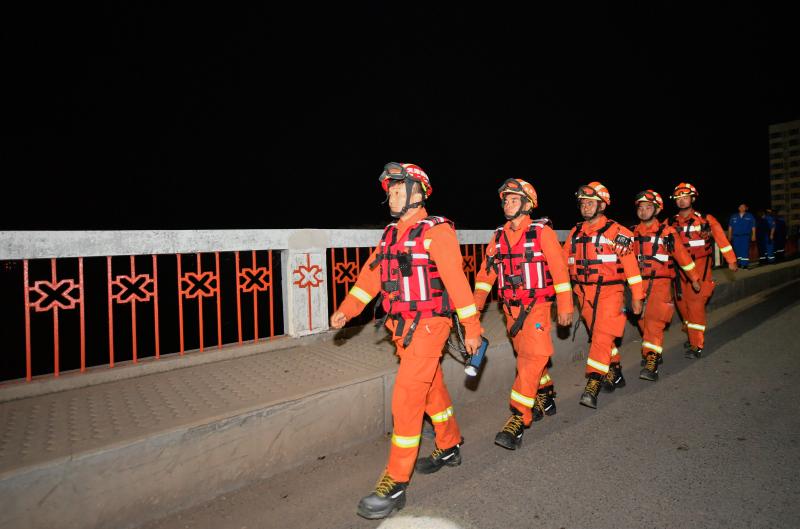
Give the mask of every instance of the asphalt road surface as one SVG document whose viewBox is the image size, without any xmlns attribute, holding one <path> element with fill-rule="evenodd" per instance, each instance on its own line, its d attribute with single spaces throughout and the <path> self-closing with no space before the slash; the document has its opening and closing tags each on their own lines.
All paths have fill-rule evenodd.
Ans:
<svg viewBox="0 0 800 529">
<path fill-rule="evenodd" d="M 622 347 L 623 371 L 628 385 L 610 394 L 601 392 L 597 411 L 577 404 L 584 384 L 582 362 L 560 362 L 551 371 L 556 384 L 558 413 L 526 429 L 522 448 L 510 452 L 493 444 L 494 436 L 508 417 L 507 399 L 510 385 L 477 402 L 455 407 L 465 440 L 462 465 L 411 478 L 406 508 L 384 521 L 367 521 L 354 514 L 358 500 L 371 491 L 385 463 L 389 445 L 388 438 L 369 441 L 341 453 L 319 455 L 316 461 L 219 497 L 204 504 L 145 525 L 145 529 L 388 528 L 508 529 L 521 528 L 799 528 L 800 520 L 800 281 L 779 290 L 763 293 L 710 313 L 706 355 L 696 361 L 683 358 L 683 335 L 675 324 L 668 334 L 659 382 L 639 380 L 639 342 Z M 434 448 L 430 436 L 425 436 L 420 453 L 427 454 Z"/>
</svg>

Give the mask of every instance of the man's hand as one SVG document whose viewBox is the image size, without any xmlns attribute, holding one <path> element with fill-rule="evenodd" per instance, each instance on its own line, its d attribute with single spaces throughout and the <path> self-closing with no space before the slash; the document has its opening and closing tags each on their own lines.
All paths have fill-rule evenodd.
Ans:
<svg viewBox="0 0 800 529">
<path fill-rule="evenodd" d="M 557 319 L 558 325 L 563 326 L 571 326 L 573 319 L 573 313 L 572 312 L 568 313 L 559 313 Z"/>
<path fill-rule="evenodd" d="M 482 342 L 480 337 L 475 338 L 467 338 L 464 340 L 466 352 L 471 355 L 476 353 Z"/>
<path fill-rule="evenodd" d="M 632 299 L 631 301 L 631 305 L 633 313 L 637 315 L 641 314 L 643 307 L 643 300 L 639 299 Z"/>
<path fill-rule="evenodd" d="M 728 267 L 731 271 L 736 272 L 738 271 L 738 266 L 736 262 L 733 262 L 728 264 Z"/>
<path fill-rule="evenodd" d="M 340 329 L 346 324 L 347 320 L 345 314 L 340 311 L 338 311 L 331 315 L 330 320 L 330 326 L 335 329 Z"/>
<path fill-rule="evenodd" d="M 694 280 L 691 285 L 693 290 L 696 292 L 699 292 L 701 288 L 699 281 Z"/>
</svg>

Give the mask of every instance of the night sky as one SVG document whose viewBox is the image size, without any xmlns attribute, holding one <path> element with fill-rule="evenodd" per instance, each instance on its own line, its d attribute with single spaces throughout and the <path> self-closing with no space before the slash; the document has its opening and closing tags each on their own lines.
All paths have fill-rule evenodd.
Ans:
<svg viewBox="0 0 800 529">
<path fill-rule="evenodd" d="M 295 8 L 211 6 L 161 7 L 113 4 L 93 9 L 78 6 L 3 8 L 4 104 L 2 155 L 5 190 L 0 229 L 354 228 L 383 226 L 389 219 L 377 179 L 386 161 L 415 162 L 428 172 L 434 188 L 428 212 L 449 216 L 461 228 L 492 228 L 503 221 L 495 189 L 508 177 L 527 178 L 539 191 L 540 213 L 550 215 L 559 229 L 579 221 L 573 194 L 579 185 L 597 179 L 607 185 L 612 195 L 611 218 L 632 223 L 634 193 L 652 186 L 666 197 L 677 182 L 690 181 L 700 189 L 698 208 L 725 221 L 743 199 L 757 208 L 769 205 L 768 124 L 800 118 L 800 88 L 797 81 L 797 20 L 773 4 L 714 5 L 702 8 L 646 3 L 516 9 L 495 7 L 478 9 L 394 3 L 389 7 L 318 6 L 297 3 Z"/>
</svg>

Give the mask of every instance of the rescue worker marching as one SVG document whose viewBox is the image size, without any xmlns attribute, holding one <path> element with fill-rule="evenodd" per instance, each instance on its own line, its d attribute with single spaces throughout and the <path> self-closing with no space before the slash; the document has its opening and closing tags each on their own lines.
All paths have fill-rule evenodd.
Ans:
<svg viewBox="0 0 800 529">
<path fill-rule="evenodd" d="M 564 243 L 563 249 L 574 290 L 580 303 L 581 315 L 588 332 L 590 345 L 586 368 L 587 383 L 579 403 L 592 408 L 597 408 L 597 397 L 601 388 L 609 392 L 625 385 L 615 340 L 623 336 L 626 318 L 623 312 L 623 296 L 625 282 L 630 286 L 632 297 L 632 311 L 636 314 L 641 313 L 644 294 L 640 272 L 633 250 L 632 232 L 603 215 L 610 204 L 610 194 L 605 186 L 598 182 L 592 182 L 579 188 L 576 194 L 579 209 L 584 221 L 573 227 Z"/>
<path fill-rule="evenodd" d="M 696 188 L 690 183 L 680 183 L 675 188 L 671 196 L 680 212 L 670 219 L 669 224 L 675 228 L 680 237 L 680 241 L 692 256 L 701 285 L 699 293 L 690 288 L 690 279 L 685 272 L 681 272 L 677 285 L 677 305 L 688 335 L 685 357 L 693 359 L 700 358 L 704 347 L 704 335 L 706 328 L 706 315 L 705 306 L 715 287 L 711 274 L 713 242 L 716 241 L 721 253 L 731 270 L 735 272 L 737 268 L 736 257 L 727 239 L 719 222 L 711 215 L 704 215 L 694 210 L 693 205 L 699 194 Z"/>
<path fill-rule="evenodd" d="M 474 296 L 475 304 L 479 311 L 483 309 L 494 282 L 498 280 L 498 295 L 506 317 L 506 326 L 517 356 L 517 374 L 510 393 L 510 405 L 512 414 L 501 431 L 495 436 L 495 443 L 513 451 L 521 445 L 523 433 L 534 421 L 556 413 L 553 383 L 547 371 L 547 363 L 553 353 L 551 333 L 551 307 L 553 300 L 557 300 L 559 325 L 568 326 L 572 323 L 573 304 L 569 275 L 556 234 L 548 224 L 548 219 L 531 220 L 531 213 L 538 205 L 537 193 L 531 184 L 521 179 L 507 179 L 498 190 L 503 211 L 507 222 L 496 230 L 484 253 L 484 259 L 476 276 Z"/>
<path fill-rule="evenodd" d="M 330 320 L 331 328 L 342 328 L 348 320 L 359 314 L 377 294 L 386 314 L 385 325 L 391 332 L 400 361 L 392 397 L 393 432 L 388 463 L 373 492 L 361 499 L 356 513 L 368 519 L 383 518 L 404 507 L 406 500 L 406 488 L 414 469 L 422 473 L 436 472 L 444 466 L 458 466 L 461 462 L 460 450 L 461 434 L 454 416 L 451 399 L 443 380 L 440 358 L 452 326 L 451 316 L 454 311 L 465 328 L 465 350 L 472 355 L 481 343 L 479 317 L 463 267 L 462 255 L 452 222 L 442 217 L 429 216 L 424 207 L 425 199 L 431 195 L 432 189 L 428 175 L 417 165 L 405 163 L 388 163 L 379 178 L 388 200 L 391 215 L 397 219 L 386 227 L 379 244 L 366 261 L 353 287 Z M 430 456 L 417 460 L 424 414 L 428 414 L 434 424 L 436 448 Z"/>
<path fill-rule="evenodd" d="M 674 228 L 665 223 L 660 223 L 657 218 L 663 207 L 663 200 L 659 193 L 648 189 L 637 194 L 635 199 L 636 213 L 641 222 L 633 229 L 634 239 L 634 253 L 637 258 L 645 292 L 642 314 L 637 322 L 643 338 L 642 345 L 643 368 L 640 372 L 640 379 L 655 381 L 658 377 L 658 366 L 661 362 L 665 327 L 672 321 L 675 309 L 672 292 L 672 284 L 676 274 L 675 267 L 679 266 L 689 278 L 693 290 L 698 293 L 701 287 L 695 270 L 696 266 L 688 252 L 678 239 L 678 235 Z"/>
</svg>

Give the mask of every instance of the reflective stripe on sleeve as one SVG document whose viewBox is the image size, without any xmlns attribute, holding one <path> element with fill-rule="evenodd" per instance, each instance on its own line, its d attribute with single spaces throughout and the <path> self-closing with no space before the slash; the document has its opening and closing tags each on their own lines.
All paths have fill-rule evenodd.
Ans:
<svg viewBox="0 0 800 529">
<path fill-rule="evenodd" d="M 457 314 L 460 319 L 465 319 L 474 315 L 478 312 L 476 307 L 474 303 L 465 307 L 456 309 Z"/>
<path fill-rule="evenodd" d="M 364 304 L 367 304 L 375 297 L 369 294 L 358 286 L 353 286 L 349 293 Z"/>
<path fill-rule="evenodd" d="M 475 287 L 476 290 L 481 290 L 487 292 L 491 292 L 493 286 L 488 283 L 482 282 L 476 282 Z"/>
<path fill-rule="evenodd" d="M 555 292 L 558 293 L 567 292 L 571 290 L 571 286 L 570 282 L 565 282 L 563 283 L 555 284 L 554 287 Z"/>
</svg>

